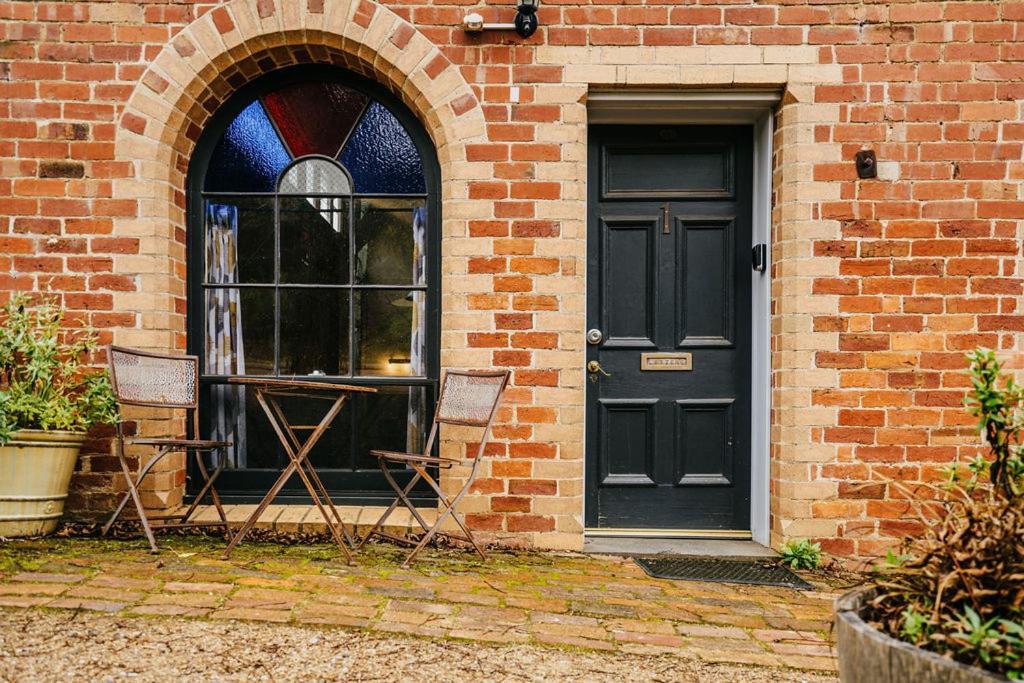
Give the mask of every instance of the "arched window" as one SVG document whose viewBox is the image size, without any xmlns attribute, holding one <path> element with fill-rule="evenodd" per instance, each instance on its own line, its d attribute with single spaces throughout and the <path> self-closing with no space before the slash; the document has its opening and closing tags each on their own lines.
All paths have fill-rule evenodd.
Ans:
<svg viewBox="0 0 1024 683">
<path fill-rule="evenodd" d="M 308 67 L 266 77 L 240 92 L 219 111 L 200 140 L 189 168 L 189 348 L 201 357 L 205 435 L 235 442 L 221 488 L 235 502 L 263 493 L 287 459 L 258 405 L 243 387 L 225 384 L 233 376 L 309 376 L 377 386 L 379 394 L 354 397 L 311 454 L 327 484 L 342 500 L 363 501 L 386 489 L 369 448 L 420 449 L 432 406 L 438 371 L 437 162 L 431 142 L 409 111 L 379 86 L 346 72 Z M 321 407 L 312 399 L 297 398 L 284 405 L 296 424 L 316 424 Z"/>
</svg>

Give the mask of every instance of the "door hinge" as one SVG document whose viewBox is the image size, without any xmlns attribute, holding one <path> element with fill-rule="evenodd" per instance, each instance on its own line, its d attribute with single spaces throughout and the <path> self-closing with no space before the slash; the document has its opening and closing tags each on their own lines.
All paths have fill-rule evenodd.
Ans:
<svg viewBox="0 0 1024 683">
<path fill-rule="evenodd" d="M 763 243 L 755 245 L 752 249 L 752 266 L 754 271 L 761 272 L 766 272 L 768 265 L 768 254 L 767 245 Z"/>
</svg>

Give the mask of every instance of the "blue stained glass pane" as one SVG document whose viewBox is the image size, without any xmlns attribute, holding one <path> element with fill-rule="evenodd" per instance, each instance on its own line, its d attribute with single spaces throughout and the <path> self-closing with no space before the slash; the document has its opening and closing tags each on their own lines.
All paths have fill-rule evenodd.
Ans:
<svg viewBox="0 0 1024 683">
<path fill-rule="evenodd" d="M 339 158 L 352 175 L 357 193 L 384 193 L 401 194 L 426 192 L 422 162 L 412 140 L 400 122 L 381 103 L 373 102 L 369 107 L 352 134 Z"/>
<path fill-rule="evenodd" d="M 213 152 L 205 178 L 204 190 L 215 192 L 266 192 L 274 191 L 277 177 L 290 160 L 289 156 L 262 107 L 258 101 L 254 101 L 239 114 L 229 126 Z"/>
</svg>

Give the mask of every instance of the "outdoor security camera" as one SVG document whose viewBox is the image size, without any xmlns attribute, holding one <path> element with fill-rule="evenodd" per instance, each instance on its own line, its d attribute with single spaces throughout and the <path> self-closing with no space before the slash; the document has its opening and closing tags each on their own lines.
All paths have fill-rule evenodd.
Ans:
<svg viewBox="0 0 1024 683">
<path fill-rule="evenodd" d="M 528 38 L 534 34 L 539 26 L 539 21 L 536 13 L 541 0 L 519 0 L 519 4 L 517 8 L 517 14 L 514 22 L 516 31 L 522 38 Z"/>
</svg>

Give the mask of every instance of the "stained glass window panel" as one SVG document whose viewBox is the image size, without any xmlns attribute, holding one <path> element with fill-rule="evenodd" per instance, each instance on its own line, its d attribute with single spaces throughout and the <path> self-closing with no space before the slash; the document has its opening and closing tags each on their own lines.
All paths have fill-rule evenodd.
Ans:
<svg viewBox="0 0 1024 683">
<path fill-rule="evenodd" d="M 359 92 L 331 82 L 306 82 L 285 87 L 268 94 L 264 98 L 267 109 L 295 158 L 310 154 L 320 154 L 335 158 L 366 105 L 367 97 Z"/>
<path fill-rule="evenodd" d="M 310 455 L 331 488 L 359 498 L 387 490 L 370 448 L 422 451 L 432 413 L 437 375 L 433 333 L 437 322 L 436 284 L 428 289 L 427 252 L 435 247 L 424 168 L 417 146 L 423 134 L 400 103 L 382 95 L 380 100 L 354 89 L 361 80 L 290 82 L 256 93 L 215 142 L 200 196 L 189 200 L 203 215 L 189 218 L 198 236 L 189 244 L 189 285 L 203 291 L 197 303 L 190 301 L 204 373 L 204 435 L 232 441 L 224 486 L 233 491 L 265 490 L 288 459 L 250 388 L 225 383 L 225 376 L 319 376 L 379 388 L 378 394 L 354 395 Z M 323 414 L 324 402 L 297 397 L 283 399 L 282 407 L 294 423 L 315 424 Z M 287 496 L 306 496 L 295 477 L 284 489 Z M 396 467 L 395 476 L 404 484 L 410 472 Z"/>
<path fill-rule="evenodd" d="M 416 194 L 425 192 L 425 181 L 422 163 L 414 142 L 402 125 L 389 110 L 378 102 L 373 102 L 367 109 L 341 154 L 340 160 L 353 176 L 356 193 Z"/>
<path fill-rule="evenodd" d="M 298 162 L 285 173 L 280 182 L 279 192 L 283 194 L 351 194 L 351 185 L 347 176 L 335 163 L 321 158 L 309 158 Z"/>
<path fill-rule="evenodd" d="M 209 192 L 275 192 L 278 176 L 291 159 L 259 102 L 253 102 L 241 112 L 229 126 L 214 150 L 206 173 L 204 189 Z"/>
</svg>

